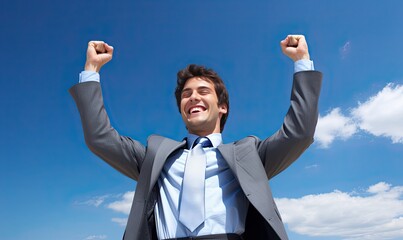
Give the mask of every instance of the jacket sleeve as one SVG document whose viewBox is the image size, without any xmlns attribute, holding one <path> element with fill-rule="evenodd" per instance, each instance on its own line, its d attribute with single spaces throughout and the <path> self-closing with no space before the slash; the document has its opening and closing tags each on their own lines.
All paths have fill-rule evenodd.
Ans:
<svg viewBox="0 0 403 240">
<path fill-rule="evenodd" d="M 264 140 L 260 140 L 256 138 L 257 147 L 259 155 L 262 161 L 268 178 L 270 179 L 284 170 L 291 164 L 312 144 L 318 117 L 318 101 L 320 93 L 322 78 L 322 73 L 317 71 L 303 71 L 294 74 L 290 106 L 283 123 L 280 129 L 270 137 Z"/>
<path fill-rule="evenodd" d="M 145 147 L 139 142 L 128 137 L 122 136 L 111 126 L 110 121 L 104 106 L 101 87 L 99 82 L 85 82 L 74 85 L 69 91 L 75 101 L 79 111 L 81 119 L 85 140 L 87 145 L 91 151 L 117 170 L 127 176 L 137 181 L 139 174 L 139 168 L 140 167 L 145 155 Z"/>
</svg>

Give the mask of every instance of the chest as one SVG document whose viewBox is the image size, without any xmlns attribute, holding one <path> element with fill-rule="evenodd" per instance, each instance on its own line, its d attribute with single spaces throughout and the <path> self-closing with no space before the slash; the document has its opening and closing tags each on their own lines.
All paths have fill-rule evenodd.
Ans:
<svg viewBox="0 0 403 240">
<path fill-rule="evenodd" d="M 223 179 L 223 174 L 227 175 L 227 171 L 231 171 L 227 163 L 219 151 L 215 148 L 205 148 L 206 162 L 206 169 L 200 169 L 200 171 L 205 171 L 205 179 L 206 183 L 219 179 Z M 180 186 L 183 179 L 185 168 L 186 162 L 190 151 L 186 149 L 181 149 L 169 157 L 165 163 L 162 170 L 161 174 L 163 178 L 168 178 L 174 181 Z"/>
</svg>

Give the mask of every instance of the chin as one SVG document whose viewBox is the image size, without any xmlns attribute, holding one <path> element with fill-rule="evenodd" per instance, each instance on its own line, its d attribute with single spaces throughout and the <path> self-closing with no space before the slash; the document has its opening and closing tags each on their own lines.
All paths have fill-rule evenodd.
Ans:
<svg viewBox="0 0 403 240">
<path fill-rule="evenodd" d="M 203 125 L 203 122 L 195 121 L 188 121 L 186 125 L 189 130 L 194 130 L 199 131 L 201 129 L 205 129 L 206 127 L 207 126 Z"/>
<path fill-rule="evenodd" d="M 187 126 L 188 130 L 193 132 L 196 131 L 201 131 L 199 130 L 204 128 L 199 124 L 195 123 L 194 123 L 188 123 Z"/>
</svg>

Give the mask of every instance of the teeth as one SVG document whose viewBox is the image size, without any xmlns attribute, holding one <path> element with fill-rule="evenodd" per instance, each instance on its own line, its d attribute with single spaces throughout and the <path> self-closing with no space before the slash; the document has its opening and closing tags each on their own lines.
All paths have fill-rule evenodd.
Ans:
<svg viewBox="0 0 403 240">
<path fill-rule="evenodd" d="M 201 107 L 195 107 L 191 108 L 189 112 L 192 113 L 199 112 L 203 111 L 203 108 Z"/>
</svg>

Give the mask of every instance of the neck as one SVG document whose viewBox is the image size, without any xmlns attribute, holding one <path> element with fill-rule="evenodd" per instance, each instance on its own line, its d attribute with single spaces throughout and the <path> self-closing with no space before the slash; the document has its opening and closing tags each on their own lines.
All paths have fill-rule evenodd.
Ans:
<svg viewBox="0 0 403 240">
<path fill-rule="evenodd" d="M 219 131 L 193 131 L 189 130 L 188 133 L 191 134 L 196 135 L 200 137 L 205 137 L 211 134 L 216 133 L 222 133 Z"/>
<path fill-rule="evenodd" d="M 188 133 L 196 135 L 202 137 L 215 133 L 221 133 L 220 128 L 220 126 L 219 121 L 218 123 L 209 126 L 203 125 L 205 126 L 197 126 L 189 127 L 188 125 Z"/>
</svg>

